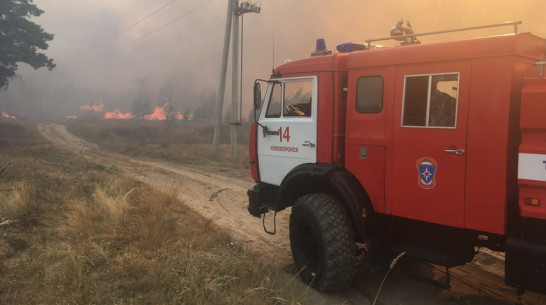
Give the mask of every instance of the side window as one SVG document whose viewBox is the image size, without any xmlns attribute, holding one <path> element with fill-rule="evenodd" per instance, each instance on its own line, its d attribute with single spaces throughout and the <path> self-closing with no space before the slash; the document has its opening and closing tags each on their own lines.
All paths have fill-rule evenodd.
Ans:
<svg viewBox="0 0 546 305">
<path fill-rule="evenodd" d="M 436 75 L 432 76 L 430 111 L 430 126 L 443 127 L 456 127 L 456 116 L 458 93 L 458 74 L 448 74 L 446 75 Z"/>
<path fill-rule="evenodd" d="M 311 116 L 312 87 L 312 80 L 304 80 L 300 81 L 292 81 L 284 83 L 284 110 L 283 116 L 298 116 L 307 117 Z"/>
<path fill-rule="evenodd" d="M 360 113 L 376 113 L 381 112 L 383 104 L 383 78 L 380 76 L 371 76 L 367 77 L 363 77 L 359 78 L 357 83 L 356 102 L 356 111 Z"/>
<path fill-rule="evenodd" d="M 427 126 L 426 122 L 428 97 L 428 86 L 429 76 L 412 76 L 410 77 L 406 77 L 405 82 L 404 102 L 403 109 L 404 109 L 402 126 Z"/>
<path fill-rule="evenodd" d="M 281 113 L 282 99 L 282 84 L 280 83 L 274 83 L 269 103 L 265 117 L 268 118 L 280 118 Z"/>
<path fill-rule="evenodd" d="M 402 126 L 415 127 L 439 127 L 452 128 L 456 127 L 456 117 L 458 94 L 459 73 L 450 73 L 448 74 L 442 74 L 411 76 L 405 76 L 405 87 L 403 109 Z"/>
</svg>

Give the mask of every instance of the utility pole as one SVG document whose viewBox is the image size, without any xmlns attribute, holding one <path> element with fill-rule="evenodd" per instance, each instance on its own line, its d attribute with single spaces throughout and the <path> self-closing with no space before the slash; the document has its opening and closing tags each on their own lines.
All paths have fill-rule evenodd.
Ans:
<svg viewBox="0 0 546 305">
<path fill-rule="evenodd" d="M 229 54 L 230 32 L 232 31 L 233 35 L 232 48 L 232 97 L 231 106 L 232 110 L 231 117 L 231 148 L 232 158 L 236 157 L 238 139 L 237 128 L 241 123 L 242 118 L 238 118 L 238 107 L 242 107 L 240 99 L 242 92 L 239 92 L 239 59 L 240 55 L 239 46 L 240 45 L 239 38 L 239 17 L 246 13 L 260 13 L 261 8 L 256 5 L 246 1 L 239 4 L 239 0 L 228 0 L 228 8 L 227 12 L 222 64 L 217 104 L 216 119 L 213 140 L 213 154 L 218 151 L 219 140 L 223 109 L 227 68 L 227 62 Z"/>
<path fill-rule="evenodd" d="M 238 136 L 237 128 L 239 124 L 238 117 L 239 88 L 239 20 L 240 14 L 238 14 L 239 0 L 233 0 L 235 9 L 233 16 L 232 31 L 233 35 L 232 48 L 232 84 L 231 119 L 230 125 L 231 133 L 231 152 L 232 158 L 235 158 L 237 154 Z"/>
<path fill-rule="evenodd" d="M 217 99 L 216 115 L 216 119 L 214 132 L 213 139 L 213 153 L 216 154 L 218 150 L 220 131 L 221 124 L 222 118 L 224 97 L 225 91 L 225 87 L 227 68 L 227 64 L 229 52 L 229 48 L 231 28 L 232 24 L 233 4 L 233 0 L 228 0 L 226 23 L 224 41 L 222 63 L 221 67 L 219 87 Z"/>
</svg>

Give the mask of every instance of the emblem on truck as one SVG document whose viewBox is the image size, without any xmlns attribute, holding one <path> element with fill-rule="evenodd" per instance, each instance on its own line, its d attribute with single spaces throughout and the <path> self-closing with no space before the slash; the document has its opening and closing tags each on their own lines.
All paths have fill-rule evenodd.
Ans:
<svg viewBox="0 0 546 305">
<path fill-rule="evenodd" d="M 417 160 L 416 164 L 418 173 L 418 182 L 419 186 L 425 189 L 433 189 L 436 185 L 436 180 L 435 178 L 437 170 L 437 163 L 433 158 L 424 157 Z"/>
</svg>

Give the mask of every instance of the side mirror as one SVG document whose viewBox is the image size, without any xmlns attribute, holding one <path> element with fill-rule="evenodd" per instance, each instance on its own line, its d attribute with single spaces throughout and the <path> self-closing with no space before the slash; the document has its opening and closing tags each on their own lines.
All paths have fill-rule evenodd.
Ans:
<svg viewBox="0 0 546 305">
<path fill-rule="evenodd" d="M 261 86 L 260 83 L 256 82 L 254 84 L 253 90 L 254 102 L 254 106 L 255 110 L 257 110 L 261 108 L 262 100 L 261 90 Z"/>
</svg>

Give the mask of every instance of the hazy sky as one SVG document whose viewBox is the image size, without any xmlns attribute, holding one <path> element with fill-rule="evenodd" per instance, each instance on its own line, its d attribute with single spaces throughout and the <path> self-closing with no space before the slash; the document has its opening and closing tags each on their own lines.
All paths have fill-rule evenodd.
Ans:
<svg viewBox="0 0 546 305">
<path fill-rule="evenodd" d="M 0 109 L 22 116 L 26 114 L 57 113 L 61 116 L 77 114 L 80 106 L 104 103 L 107 112 L 119 108 L 123 111 L 130 111 L 132 104 L 138 96 L 146 96 L 152 105 L 160 105 L 170 97 L 176 107 L 183 111 L 196 105 L 202 97 L 214 95 L 218 89 L 227 0 L 176 0 L 150 18 L 127 30 L 127 28 L 172 0 L 35 0 L 35 4 L 46 12 L 42 16 L 33 20 L 55 36 L 46 53 L 58 66 L 52 71 L 41 69 L 36 71 L 21 64 L 19 71 L 25 84 L 13 83 L 6 92 L 0 93 Z M 273 64 L 277 65 L 285 60 L 307 57 L 314 50 L 316 38 L 324 37 L 329 49 L 334 50 L 337 44 L 348 41 L 361 42 L 367 39 L 388 36 L 391 27 L 401 18 L 411 20 L 414 30 L 420 32 L 501 22 L 522 19 L 521 32 L 530 32 L 546 38 L 546 22 L 544 16 L 546 0 L 415 0 L 407 1 L 347 0 L 329 1 L 307 0 L 263 0 L 261 14 L 245 14 L 244 19 L 244 65 L 243 94 L 245 105 L 250 105 L 252 81 L 256 78 L 268 78 Z M 419 38 L 424 43 L 434 41 L 489 34 L 501 34 L 511 31 L 510 27 L 486 31 Z M 226 109 L 230 99 L 228 83 L 226 99 Z M 275 42 L 273 63 L 273 36 Z"/>
</svg>

